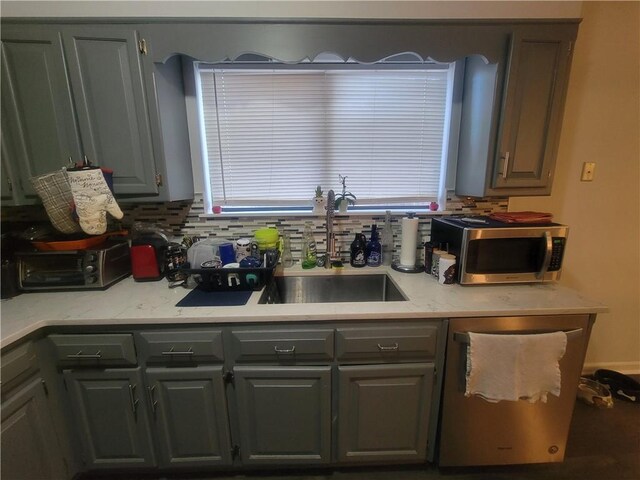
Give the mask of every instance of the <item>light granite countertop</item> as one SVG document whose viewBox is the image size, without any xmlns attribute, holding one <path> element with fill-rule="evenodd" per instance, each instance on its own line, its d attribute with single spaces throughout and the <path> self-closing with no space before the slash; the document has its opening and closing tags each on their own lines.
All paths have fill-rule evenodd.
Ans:
<svg viewBox="0 0 640 480">
<path fill-rule="evenodd" d="M 27 293 L 0 302 L 1 328 L 0 347 L 4 348 L 43 327 L 54 326 L 147 325 L 201 323 L 288 322 L 428 318 L 601 313 L 607 311 L 607 307 L 559 284 L 508 285 L 476 286 L 442 285 L 425 273 L 413 274 L 401 273 L 386 267 L 357 269 L 349 267 L 339 270 L 312 269 L 305 270 L 295 267 L 277 272 L 282 275 L 362 275 L 388 273 L 407 298 L 407 301 L 383 302 L 258 305 L 261 292 L 254 292 L 246 305 L 226 307 L 178 307 L 174 306 L 191 290 L 180 288 L 169 289 L 166 280 L 154 282 L 136 282 L 129 277 L 102 291 Z"/>
</svg>

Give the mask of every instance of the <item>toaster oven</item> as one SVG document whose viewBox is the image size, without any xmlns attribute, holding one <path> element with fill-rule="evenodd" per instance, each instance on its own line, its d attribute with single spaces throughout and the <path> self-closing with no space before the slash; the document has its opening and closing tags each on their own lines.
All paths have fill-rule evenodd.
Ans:
<svg viewBox="0 0 640 480">
<path fill-rule="evenodd" d="M 118 280 L 130 274 L 131 270 L 130 251 L 128 241 L 111 239 L 107 241 L 99 247 L 82 250 L 58 251 L 20 252 L 15 255 L 18 263 L 18 276 L 19 288 L 26 291 L 78 289 L 99 289 L 107 287 Z"/>
</svg>

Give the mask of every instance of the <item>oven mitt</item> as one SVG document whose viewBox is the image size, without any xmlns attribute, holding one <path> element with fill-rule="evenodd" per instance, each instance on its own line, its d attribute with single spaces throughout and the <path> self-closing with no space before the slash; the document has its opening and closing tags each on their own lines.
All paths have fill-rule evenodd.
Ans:
<svg viewBox="0 0 640 480">
<path fill-rule="evenodd" d="M 85 233 L 95 235 L 101 234 L 105 232 L 107 228 L 106 213 L 110 213 L 114 217 L 121 220 L 123 213 L 117 203 L 108 187 L 101 169 L 96 168 L 90 169 L 67 172 L 79 220 L 80 226 Z"/>
<path fill-rule="evenodd" d="M 41 198 L 47 214 L 53 226 L 59 231 L 66 234 L 75 233 L 81 231 L 80 227 L 75 219 L 73 215 L 73 206 L 74 202 L 66 171 L 62 170 L 30 178 L 31 182 L 36 192 Z"/>
</svg>

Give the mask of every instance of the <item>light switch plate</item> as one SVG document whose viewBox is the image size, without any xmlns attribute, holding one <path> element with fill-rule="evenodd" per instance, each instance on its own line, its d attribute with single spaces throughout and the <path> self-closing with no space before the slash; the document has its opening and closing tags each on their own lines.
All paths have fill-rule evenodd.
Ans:
<svg viewBox="0 0 640 480">
<path fill-rule="evenodd" d="M 584 162 L 581 177 L 581 181 L 593 181 L 594 173 L 596 164 L 594 163 L 596 162 Z"/>
</svg>

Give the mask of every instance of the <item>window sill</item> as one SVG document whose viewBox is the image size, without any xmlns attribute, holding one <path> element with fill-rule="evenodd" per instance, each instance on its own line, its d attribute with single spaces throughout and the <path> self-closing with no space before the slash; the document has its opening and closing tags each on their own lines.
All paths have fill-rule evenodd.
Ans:
<svg viewBox="0 0 640 480">
<path fill-rule="evenodd" d="M 217 219 L 240 218 L 249 217 L 254 218 L 293 217 L 314 219 L 312 218 L 324 218 L 326 214 L 314 214 L 310 212 L 300 212 L 280 211 L 278 212 L 253 212 L 231 213 L 209 214 L 201 214 L 197 217 L 204 219 Z M 404 211 L 391 211 L 391 217 L 403 217 L 409 212 L 415 212 L 417 217 L 427 217 L 447 215 L 453 214 L 455 212 L 446 210 L 441 211 L 419 210 L 408 210 Z M 386 214 L 386 210 L 373 210 L 369 211 L 348 212 L 344 214 L 338 212 L 334 213 L 336 218 L 363 217 L 384 217 Z"/>
</svg>

